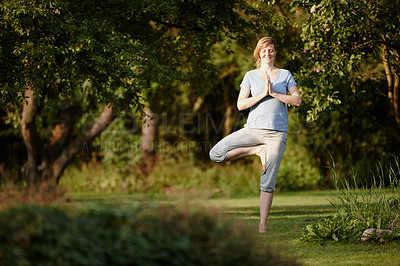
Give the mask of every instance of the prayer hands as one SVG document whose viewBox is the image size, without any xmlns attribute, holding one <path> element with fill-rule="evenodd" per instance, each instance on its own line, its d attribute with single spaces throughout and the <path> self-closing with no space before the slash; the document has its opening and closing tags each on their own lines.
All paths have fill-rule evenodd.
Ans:
<svg viewBox="0 0 400 266">
<path fill-rule="evenodd" d="M 275 92 L 273 91 L 271 82 L 270 77 L 268 73 L 265 74 L 266 80 L 265 86 L 264 88 L 264 92 L 265 96 L 269 95 L 274 96 L 275 94 Z"/>
</svg>

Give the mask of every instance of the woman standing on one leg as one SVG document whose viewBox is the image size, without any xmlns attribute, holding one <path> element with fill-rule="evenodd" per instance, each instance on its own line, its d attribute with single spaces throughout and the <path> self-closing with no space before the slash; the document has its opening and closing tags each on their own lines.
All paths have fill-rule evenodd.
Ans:
<svg viewBox="0 0 400 266">
<path fill-rule="evenodd" d="M 254 56 L 257 68 L 246 73 L 240 87 L 241 88 L 237 103 L 238 110 L 250 109 L 249 115 L 245 127 L 227 136 L 217 143 L 210 151 L 210 158 L 216 162 L 221 162 L 233 160 L 252 155 L 256 155 L 260 157 L 262 168 L 260 183 L 261 194 L 260 195 L 260 217 L 259 232 L 265 232 L 267 220 L 272 202 L 276 178 L 279 167 L 284 151 L 286 143 L 288 126 L 288 115 L 287 104 L 296 106 L 300 106 L 301 102 L 301 98 L 295 81 L 290 72 L 284 69 L 279 69 L 273 65 L 277 52 L 277 47 L 276 42 L 273 38 L 267 37 L 263 37 L 258 42 L 254 52 Z"/>
</svg>

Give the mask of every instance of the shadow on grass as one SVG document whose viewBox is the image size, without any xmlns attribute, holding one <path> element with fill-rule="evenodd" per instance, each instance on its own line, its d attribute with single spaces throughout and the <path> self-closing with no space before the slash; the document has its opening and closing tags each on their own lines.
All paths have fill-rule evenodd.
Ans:
<svg viewBox="0 0 400 266">
<path fill-rule="evenodd" d="M 300 218 L 301 217 L 312 219 L 315 219 L 328 216 L 332 213 L 332 209 L 328 206 L 315 205 L 313 206 L 308 206 L 304 207 L 294 206 L 272 207 L 271 210 L 269 219 L 275 219 L 296 217 Z M 248 208 L 250 207 L 236 207 L 234 208 L 229 208 L 226 212 L 225 210 L 225 215 L 237 218 L 246 218 L 246 216 L 259 216 L 259 208 L 254 207 Z"/>
</svg>

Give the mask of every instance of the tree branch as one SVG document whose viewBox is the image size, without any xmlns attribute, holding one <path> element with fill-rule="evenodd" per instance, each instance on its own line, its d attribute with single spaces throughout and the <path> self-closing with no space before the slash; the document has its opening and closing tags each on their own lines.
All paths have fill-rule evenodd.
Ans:
<svg viewBox="0 0 400 266">
<path fill-rule="evenodd" d="M 33 87 L 30 82 L 27 81 L 25 91 L 25 102 L 23 108 L 21 123 L 21 129 L 24 142 L 26 147 L 27 153 L 27 165 L 23 169 L 23 173 L 29 186 L 32 186 L 38 181 L 39 173 L 37 165 L 40 153 L 40 139 L 36 127 L 35 120 L 37 112 L 36 100 L 35 100 Z"/>
<path fill-rule="evenodd" d="M 153 16 L 148 16 L 149 19 L 154 22 L 160 24 L 164 25 L 171 28 L 184 29 L 188 28 L 189 27 L 182 25 L 168 22 L 164 21 L 163 21 Z M 205 31 L 200 27 L 196 27 L 198 26 L 192 28 L 196 30 L 199 31 Z"/>
<path fill-rule="evenodd" d="M 400 101 L 399 103 L 400 97 L 400 79 L 399 74 L 395 72 L 394 75 L 393 95 L 393 102 L 395 118 L 398 125 L 400 128 Z"/>
<path fill-rule="evenodd" d="M 383 43 L 382 50 L 382 54 L 381 52 L 382 60 L 384 65 L 386 76 L 386 77 L 388 84 L 388 96 L 390 103 L 394 104 L 393 103 L 393 78 L 390 61 L 388 47 L 384 44 Z"/>
<path fill-rule="evenodd" d="M 113 106 L 106 106 L 100 115 L 97 120 L 89 130 L 85 132 L 68 146 L 61 154 L 53 164 L 52 169 L 52 178 L 56 180 L 57 184 L 63 172 L 70 162 L 74 159 L 77 154 L 83 150 L 84 145 L 90 143 L 106 129 L 109 125 L 116 117 L 113 112 L 114 108 Z"/>
<path fill-rule="evenodd" d="M 159 19 L 153 16 L 148 16 L 150 20 L 159 24 L 161 24 L 172 28 L 185 29 L 186 27 L 182 25 L 171 23 L 159 20 Z"/>
<path fill-rule="evenodd" d="M 53 158 L 57 156 L 59 152 L 60 146 L 64 144 L 68 138 L 69 135 L 73 128 L 75 121 L 78 116 L 82 111 L 82 107 L 79 105 L 70 105 L 65 106 L 61 111 L 61 117 L 60 122 L 53 127 L 49 141 L 47 145 L 47 150 L 48 156 Z"/>
</svg>

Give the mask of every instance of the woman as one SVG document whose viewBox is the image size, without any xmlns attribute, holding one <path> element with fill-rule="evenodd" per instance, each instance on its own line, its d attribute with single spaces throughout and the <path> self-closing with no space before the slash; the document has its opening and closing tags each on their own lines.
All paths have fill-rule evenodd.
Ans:
<svg viewBox="0 0 400 266">
<path fill-rule="evenodd" d="M 273 65 L 277 52 L 277 45 L 275 39 L 268 37 L 263 37 L 258 42 L 254 52 L 254 56 L 257 68 L 246 73 L 240 85 L 240 91 L 237 102 L 237 106 L 239 111 L 250 108 L 246 125 L 241 129 L 227 136 L 217 143 L 210 151 L 210 158 L 216 162 L 221 162 L 233 160 L 252 155 L 259 155 L 262 165 L 262 170 L 260 182 L 260 216 L 259 233 L 266 232 L 266 225 L 275 189 L 275 184 L 279 166 L 283 155 L 286 144 L 288 125 L 288 115 L 287 104 L 296 106 L 300 106 L 301 102 L 301 98 L 295 81 L 290 72 L 284 69 L 279 69 Z"/>
</svg>

